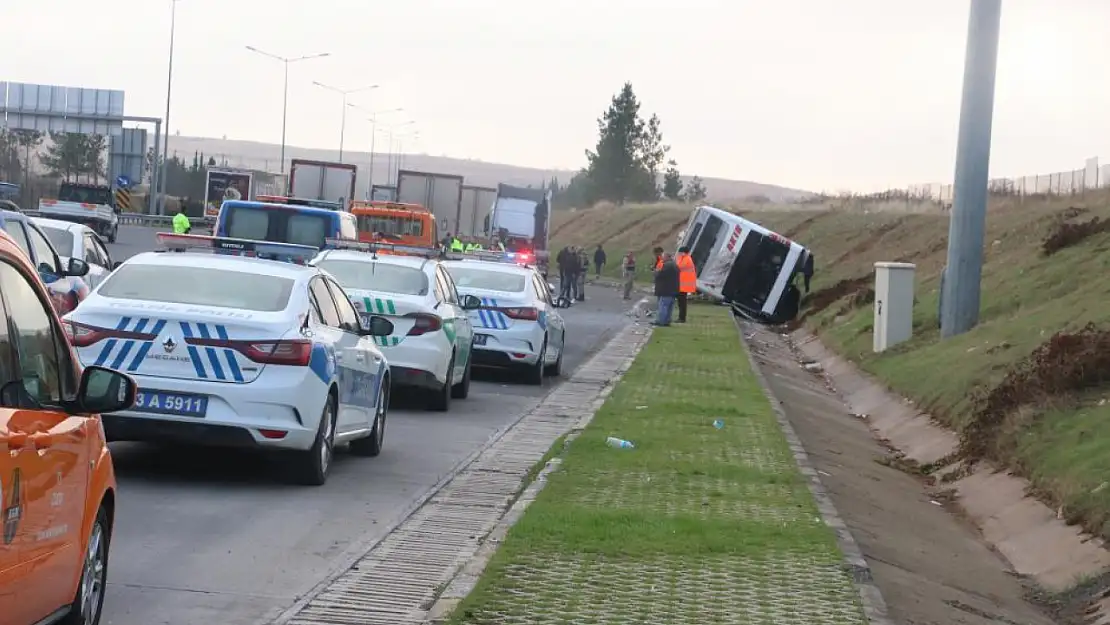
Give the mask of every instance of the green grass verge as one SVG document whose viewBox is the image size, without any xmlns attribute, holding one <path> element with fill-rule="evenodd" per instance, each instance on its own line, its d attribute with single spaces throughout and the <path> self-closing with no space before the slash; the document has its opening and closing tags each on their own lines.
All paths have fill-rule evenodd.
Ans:
<svg viewBox="0 0 1110 625">
<path fill-rule="evenodd" d="M 657 331 L 585 431 L 569 445 L 560 468 L 549 476 L 547 485 L 507 536 L 473 593 L 453 612 L 452 624 L 566 623 L 677 623 L 744 622 L 786 624 L 863 623 L 851 577 L 843 570 L 833 532 L 822 523 L 769 404 L 742 351 L 729 313 L 721 307 L 691 306 L 690 323 Z M 611 435 L 634 441 L 636 449 L 612 449 L 604 441 Z M 724 420 L 723 429 L 714 428 L 714 419 Z"/>
</svg>

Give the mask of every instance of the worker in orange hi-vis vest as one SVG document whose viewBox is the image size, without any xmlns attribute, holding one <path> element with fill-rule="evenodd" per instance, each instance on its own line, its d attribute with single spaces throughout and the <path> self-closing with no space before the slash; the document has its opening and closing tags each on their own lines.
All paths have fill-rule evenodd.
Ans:
<svg viewBox="0 0 1110 625">
<path fill-rule="evenodd" d="M 679 293 L 677 299 L 679 314 L 677 321 L 679 323 L 686 323 L 688 296 L 696 292 L 696 269 L 688 248 L 684 246 L 679 248 L 679 252 L 676 257 L 676 263 L 679 269 Z"/>
<path fill-rule="evenodd" d="M 652 272 L 657 271 L 661 269 L 664 263 L 664 259 L 663 257 L 664 251 L 662 247 L 656 247 L 652 250 L 655 257 L 655 261 L 652 266 Z"/>
</svg>

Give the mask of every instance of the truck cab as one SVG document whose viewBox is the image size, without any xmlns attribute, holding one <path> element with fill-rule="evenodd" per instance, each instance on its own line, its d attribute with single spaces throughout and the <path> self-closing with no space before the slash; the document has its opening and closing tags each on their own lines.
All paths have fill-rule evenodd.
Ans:
<svg viewBox="0 0 1110 625">
<path fill-rule="evenodd" d="M 546 278 L 548 273 L 549 255 L 548 248 L 550 224 L 550 204 L 552 194 L 549 190 L 517 187 L 499 183 L 493 208 L 489 218 L 489 231 L 499 237 L 510 251 L 531 253 L 535 256 L 537 267 Z"/>
<path fill-rule="evenodd" d="M 352 214 L 357 218 L 358 237 L 360 241 L 395 244 L 431 248 L 438 245 L 439 239 L 436 221 L 430 210 L 419 204 L 404 203 L 385 201 L 355 201 L 352 205 Z"/>
<path fill-rule="evenodd" d="M 111 187 L 104 185 L 99 185 L 72 183 L 61 183 L 57 198 L 47 198 L 40 200 L 38 212 L 43 217 L 85 224 L 111 243 L 116 241 L 119 223 L 119 209 L 116 205 Z"/>
</svg>

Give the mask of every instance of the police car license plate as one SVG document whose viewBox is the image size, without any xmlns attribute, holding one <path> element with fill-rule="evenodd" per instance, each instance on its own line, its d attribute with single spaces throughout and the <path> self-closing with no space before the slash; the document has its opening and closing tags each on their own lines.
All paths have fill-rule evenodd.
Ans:
<svg viewBox="0 0 1110 625">
<path fill-rule="evenodd" d="M 208 398 L 203 396 L 144 389 L 140 389 L 137 394 L 133 410 L 149 413 L 196 417 L 205 417 Z"/>
<path fill-rule="evenodd" d="M 485 346 L 490 335 L 480 334 L 474 334 L 474 345 L 479 346 Z"/>
</svg>

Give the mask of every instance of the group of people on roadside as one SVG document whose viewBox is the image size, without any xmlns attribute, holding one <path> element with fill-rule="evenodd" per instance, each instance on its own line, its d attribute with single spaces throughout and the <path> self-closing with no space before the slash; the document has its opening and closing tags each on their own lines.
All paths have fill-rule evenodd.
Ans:
<svg viewBox="0 0 1110 625">
<path fill-rule="evenodd" d="M 589 269 L 589 258 L 584 248 L 580 246 L 566 246 L 557 254 L 556 263 L 559 270 L 560 282 L 560 299 L 568 302 L 585 300 L 585 279 Z M 602 249 L 599 244 L 598 249 Z"/>
<path fill-rule="evenodd" d="M 657 298 L 657 307 L 656 318 L 652 325 L 659 327 L 671 326 L 674 304 L 678 304 L 678 323 L 686 323 L 689 296 L 697 291 L 697 278 L 695 265 L 687 247 L 679 247 L 677 256 L 666 252 L 660 247 L 654 248 L 655 262 L 653 266 L 654 278 L 654 293 Z"/>
<path fill-rule="evenodd" d="M 442 241 L 442 245 L 452 252 L 466 252 L 486 250 L 505 251 L 505 247 L 498 236 L 494 236 L 490 239 L 488 248 L 484 245 L 481 238 L 464 236 L 461 237 L 448 233 Z"/>
</svg>

